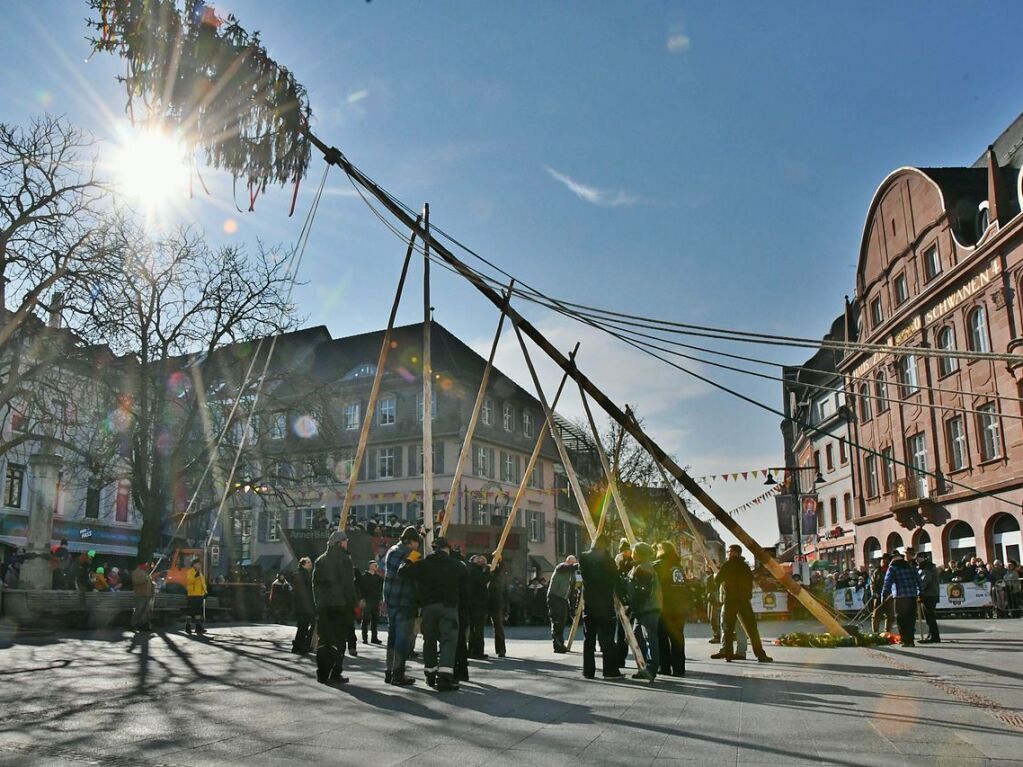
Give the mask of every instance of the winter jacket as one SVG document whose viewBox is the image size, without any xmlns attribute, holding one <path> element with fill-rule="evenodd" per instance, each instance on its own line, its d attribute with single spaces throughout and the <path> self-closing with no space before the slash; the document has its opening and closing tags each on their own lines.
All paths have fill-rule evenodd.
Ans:
<svg viewBox="0 0 1023 767">
<path fill-rule="evenodd" d="M 615 613 L 614 600 L 615 595 L 623 596 L 625 589 L 624 582 L 614 561 L 608 552 L 598 549 L 591 549 L 580 556 L 580 570 L 583 580 L 584 613 L 586 617 L 602 618 L 613 617 Z"/>
<path fill-rule="evenodd" d="M 924 562 L 919 565 L 918 572 L 920 583 L 920 594 L 922 597 L 935 599 L 939 598 L 940 594 L 939 574 L 934 564 L 930 562 Z"/>
<path fill-rule="evenodd" d="M 357 585 L 360 596 L 365 600 L 367 604 L 378 604 L 382 599 L 384 580 L 380 573 L 372 574 L 367 571 L 361 574 L 359 577 Z"/>
<path fill-rule="evenodd" d="M 317 559 L 314 565 L 312 581 L 314 601 L 317 609 L 333 607 L 355 607 L 357 600 L 352 561 L 348 553 L 338 546 L 333 546 Z"/>
<path fill-rule="evenodd" d="M 415 590 L 410 583 L 406 583 L 404 578 L 398 572 L 401 565 L 409 557 L 413 550 L 409 545 L 399 542 L 390 548 L 384 558 L 384 574 L 383 597 L 389 610 L 404 608 L 413 608 L 417 606 Z"/>
<path fill-rule="evenodd" d="M 748 602 L 752 599 L 753 577 L 750 567 L 742 557 L 727 559 L 722 565 L 715 578 L 715 583 L 721 587 L 723 592 L 723 601 L 727 603 Z"/>
<path fill-rule="evenodd" d="M 467 589 L 468 575 L 466 565 L 443 550 L 439 550 L 416 562 L 407 562 L 402 565 L 401 572 L 415 585 L 421 605 L 441 604 L 447 607 L 457 608 Z"/>
<path fill-rule="evenodd" d="M 689 603 L 689 591 L 678 554 L 663 557 L 653 564 L 658 577 L 661 589 L 662 601 L 662 613 L 675 615 L 683 615 L 688 611 Z"/>
<path fill-rule="evenodd" d="M 468 568 L 468 601 L 470 610 L 483 610 L 487 608 L 488 602 L 488 589 L 492 574 L 488 567 L 469 563 Z"/>
<path fill-rule="evenodd" d="M 549 582 L 547 593 L 548 598 L 553 597 L 568 600 L 575 583 L 576 575 L 579 568 L 578 564 L 570 564 L 563 562 L 556 566 Z"/>
<path fill-rule="evenodd" d="M 186 592 L 189 597 L 205 597 L 208 592 L 205 577 L 203 573 L 191 567 L 186 574 Z"/>
<path fill-rule="evenodd" d="M 131 577 L 132 589 L 136 596 L 143 597 L 151 597 L 153 594 L 153 586 L 152 579 L 148 571 L 143 568 L 139 567 L 132 571 Z"/>
<path fill-rule="evenodd" d="M 311 615 L 314 613 L 315 609 L 313 597 L 312 572 L 301 566 L 292 581 L 293 590 L 294 610 L 296 614 Z"/>
<path fill-rule="evenodd" d="M 660 612 L 662 608 L 662 594 L 659 579 L 653 562 L 646 561 L 635 565 L 632 571 L 630 605 L 633 615 L 638 617 L 650 612 Z"/>
<path fill-rule="evenodd" d="M 920 581 L 916 568 L 901 559 L 895 559 L 889 566 L 884 579 L 881 595 L 882 598 L 886 598 L 890 595 L 899 598 L 917 598 L 920 594 Z"/>
</svg>

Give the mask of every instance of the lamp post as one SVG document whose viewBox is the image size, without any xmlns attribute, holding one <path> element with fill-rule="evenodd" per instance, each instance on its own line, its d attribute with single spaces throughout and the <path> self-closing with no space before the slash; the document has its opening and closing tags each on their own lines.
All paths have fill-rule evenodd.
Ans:
<svg viewBox="0 0 1023 767">
<path fill-rule="evenodd" d="M 796 563 L 799 570 L 800 578 L 804 583 L 802 536 L 803 532 L 802 519 L 803 511 L 800 496 L 799 474 L 803 471 L 815 471 L 813 486 L 823 484 L 825 481 L 820 471 L 819 465 L 815 464 L 811 466 L 794 466 L 768 467 L 768 476 L 764 484 L 770 487 L 778 484 L 772 475 L 776 471 L 790 472 L 792 479 L 793 495 L 796 499 L 797 507 L 796 519 L 797 547 Z"/>
</svg>

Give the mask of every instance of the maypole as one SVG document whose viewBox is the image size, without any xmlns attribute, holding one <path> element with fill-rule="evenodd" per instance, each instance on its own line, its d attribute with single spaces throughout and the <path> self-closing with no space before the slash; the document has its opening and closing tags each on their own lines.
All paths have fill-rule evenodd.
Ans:
<svg viewBox="0 0 1023 767">
<path fill-rule="evenodd" d="M 423 405 L 422 414 L 423 490 L 424 550 L 428 550 L 434 534 L 433 489 L 433 457 L 432 424 L 433 413 L 432 400 L 433 382 L 431 332 L 432 314 L 430 295 L 430 264 L 429 241 L 424 239 L 423 324 L 422 376 L 422 388 Z M 429 204 L 424 204 L 423 223 L 425 231 L 429 234 Z"/>
</svg>

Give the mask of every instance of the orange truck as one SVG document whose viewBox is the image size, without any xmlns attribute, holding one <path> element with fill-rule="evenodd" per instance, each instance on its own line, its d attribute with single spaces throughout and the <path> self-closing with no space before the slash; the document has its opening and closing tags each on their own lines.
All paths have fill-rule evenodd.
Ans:
<svg viewBox="0 0 1023 767">
<path fill-rule="evenodd" d="M 247 567 L 234 569 L 230 572 L 228 581 L 221 584 L 212 584 L 209 568 L 209 559 L 207 550 L 196 548 L 175 549 L 169 558 L 166 571 L 158 574 L 164 575 L 164 590 L 169 593 L 185 593 L 187 572 L 191 568 L 193 560 L 198 559 L 202 564 L 202 572 L 206 574 L 209 592 L 209 596 L 217 598 L 219 608 L 228 611 L 232 617 L 241 620 L 257 620 L 262 618 L 264 613 L 262 580 L 259 567 Z"/>
</svg>

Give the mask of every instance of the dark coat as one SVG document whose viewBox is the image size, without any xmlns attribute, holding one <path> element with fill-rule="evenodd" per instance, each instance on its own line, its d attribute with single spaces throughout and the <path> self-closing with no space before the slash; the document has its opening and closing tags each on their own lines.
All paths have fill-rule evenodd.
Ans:
<svg viewBox="0 0 1023 767">
<path fill-rule="evenodd" d="M 715 578 L 715 584 L 724 588 L 724 602 L 748 602 L 752 599 L 753 583 L 753 572 L 743 558 L 739 557 L 734 559 L 729 558 L 722 565 Z"/>
<path fill-rule="evenodd" d="M 312 581 L 314 599 L 317 609 L 328 607 L 355 607 L 357 600 L 352 561 L 348 553 L 338 546 L 333 546 L 317 559 L 314 565 Z"/>
<path fill-rule="evenodd" d="M 918 567 L 921 597 L 937 599 L 940 597 L 940 588 L 939 575 L 936 567 L 932 562 L 929 561 L 920 563 Z"/>
<path fill-rule="evenodd" d="M 625 590 L 625 584 L 614 561 L 608 552 L 597 549 L 591 549 L 578 557 L 583 583 L 584 612 L 587 617 L 605 618 L 615 616 L 614 598 L 615 594 L 622 596 Z"/>
<path fill-rule="evenodd" d="M 689 592 L 680 560 L 677 555 L 661 557 L 655 564 L 655 569 L 660 583 L 663 605 L 662 611 L 666 614 L 683 615 L 688 611 L 689 603 Z"/>
<path fill-rule="evenodd" d="M 468 602 L 470 610 L 486 610 L 488 603 L 488 589 L 491 578 L 489 567 L 470 563 L 468 567 Z"/>
<path fill-rule="evenodd" d="M 301 566 L 292 580 L 294 605 L 295 614 L 308 615 L 314 614 L 314 606 L 312 584 L 312 572 Z"/>
<path fill-rule="evenodd" d="M 365 600 L 367 604 L 377 604 L 382 600 L 383 584 L 383 578 L 379 573 L 373 574 L 367 571 L 359 576 L 357 587 L 361 598 Z"/>
<path fill-rule="evenodd" d="M 487 588 L 488 604 L 488 609 L 493 612 L 498 612 L 503 611 L 505 602 L 505 582 L 504 573 L 505 569 L 502 561 L 496 569 L 491 572 Z"/>
<path fill-rule="evenodd" d="M 467 589 L 468 575 L 466 565 L 443 550 L 439 550 L 416 562 L 407 562 L 402 565 L 401 572 L 415 585 L 421 605 L 442 604 L 447 607 L 457 608 Z"/>
</svg>

